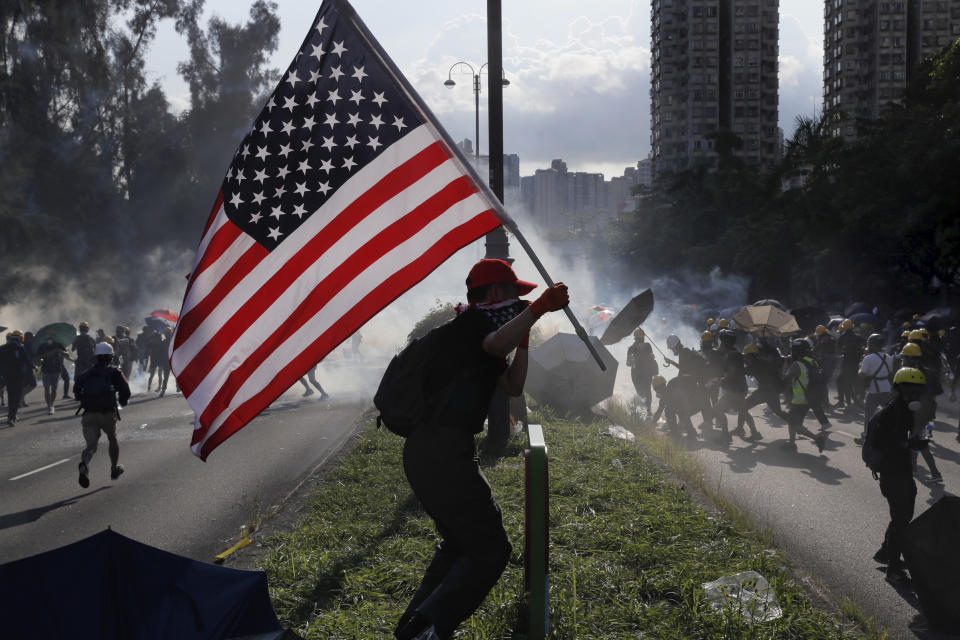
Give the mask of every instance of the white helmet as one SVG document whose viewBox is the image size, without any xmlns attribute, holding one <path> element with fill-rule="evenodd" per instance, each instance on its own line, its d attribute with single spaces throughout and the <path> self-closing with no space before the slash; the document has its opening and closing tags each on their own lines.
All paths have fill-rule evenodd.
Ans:
<svg viewBox="0 0 960 640">
<path fill-rule="evenodd" d="M 105 342 L 100 342 L 96 344 L 95 351 L 95 355 L 99 356 L 102 355 L 106 355 L 113 356 L 114 352 L 113 348 L 109 343 Z"/>
<path fill-rule="evenodd" d="M 667 347 L 671 350 L 676 350 L 680 346 L 681 342 L 678 336 L 672 334 L 667 337 L 666 342 Z"/>
</svg>

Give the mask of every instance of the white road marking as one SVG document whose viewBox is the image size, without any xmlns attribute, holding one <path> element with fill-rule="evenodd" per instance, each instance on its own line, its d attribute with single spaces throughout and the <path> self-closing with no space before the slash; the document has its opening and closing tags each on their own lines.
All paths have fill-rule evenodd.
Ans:
<svg viewBox="0 0 960 640">
<path fill-rule="evenodd" d="M 9 481 L 15 481 L 22 478 L 38 473 L 56 466 L 69 461 L 71 459 L 67 458 L 59 461 L 34 470 L 17 476 L 9 479 Z"/>
</svg>

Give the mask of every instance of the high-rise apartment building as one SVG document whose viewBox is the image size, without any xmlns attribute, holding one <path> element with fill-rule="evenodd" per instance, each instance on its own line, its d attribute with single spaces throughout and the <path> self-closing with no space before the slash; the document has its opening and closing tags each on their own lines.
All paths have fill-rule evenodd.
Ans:
<svg viewBox="0 0 960 640">
<path fill-rule="evenodd" d="M 825 0 L 824 51 L 824 109 L 836 117 L 833 134 L 847 138 L 855 138 L 857 121 L 875 119 L 887 104 L 899 102 L 913 69 L 923 58 L 960 37 L 960 0 L 911 0 L 896 2 L 872 0 Z"/>
<path fill-rule="evenodd" d="M 751 165 L 769 166 L 780 158 L 778 139 L 778 76 L 779 0 L 651 0 L 651 118 L 652 126 L 651 143 L 654 174 L 685 169 L 699 163 L 716 164 L 716 134 L 723 131 L 733 132 L 744 144 L 733 152 Z"/>
</svg>

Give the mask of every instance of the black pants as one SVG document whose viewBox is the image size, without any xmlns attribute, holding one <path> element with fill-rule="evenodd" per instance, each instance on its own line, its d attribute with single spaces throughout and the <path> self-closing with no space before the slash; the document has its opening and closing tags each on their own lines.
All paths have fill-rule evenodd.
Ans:
<svg viewBox="0 0 960 640">
<path fill-rule="evenodd" d="M 886 530 L 883 545 L 892 563 L 900 559 L 906 526 L 913 518 L 917 490 L 915 480 L 909 472 L 904 474 L 880 473 L 880 489 L 888 503 L 891 520 Z"/>
<path fill-rule="evenodd" d="M 15 421 L 20 404 L 22 391 L 22 383 L 18 380 L 6 380 L 6 386 L 8 410 L 8 420 Z"/>
<path fill-rule="evenodd" d="M 631 370 L 631 379 L 637 393 L 646 409 L 648 414 L 651 412 L 652 400 L 652 391 L 651 386 L 652 376 L 637 373 L 638 370 L 635 368 Z"/>
<path fill-rule="evenodd" d="M 398 625 L 398 630 L 417 612 L 433 624 L 441 638 L 450 638 L 457 626 L 475 611 L 498 580 L 508 562 L 512 549 L 503 526 L 501 512 L 475 458 L 473 434 L 450 427 L 429 427 L 422 424 L 406 441 L 403 453 L 404 470 L 411 487 L 424 508 L 434 521 L 442 540 L 425 572 L 421 582 Z"/>
</svg>

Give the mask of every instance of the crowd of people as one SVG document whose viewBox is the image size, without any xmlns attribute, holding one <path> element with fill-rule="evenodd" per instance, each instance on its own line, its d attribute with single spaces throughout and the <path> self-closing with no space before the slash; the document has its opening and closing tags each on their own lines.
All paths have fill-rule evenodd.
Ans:
<svg viewBox="0 0 960 640">
<path fill-rule="evenodd" d="M 955 326 L 933 331 L 917 319 L 902 323 L 899 333 L 888 331 L 880 334 L 867 325 L 857 325 L 845 318 L 832 329 L 820 324 L 808 336 L 790 339 L 758 337 L 739 330 L 728 320 L 709 318 L 701 335 L 699 349 L 688 348 L 677 335 L 669 335 L 665 344 L 674 357 L 663 356 L 662 367 L 676 367 L 677 375 L 667 381 L 643 329 L 637 329 L 626 359 L 636 391 L 654 422 L 664 418 L 668 428 L 688 437 L 700 437 L 715 432 L 727 443 L 736 435 L 749 439 L 763 438 L 749 410 L 764 403 L 772 414 L 788 422 L 787 446 L 795 449 L 798 436 L 809 438 L 822 453 L 831 424 L 828 411 L 863 411 L 863 427 L 855 442 L 862 445 L 868 420 L 892 398 L 892 383 L 898 369 L 909 367 L 923 372 L 926 382 L 916 433 L 930 435 L 937 411 L 937 400 L 949 383 L 951 399 L 955 399 L 957 379 L 960 368 L 960 330 Z M 922 454 L 934 482 L 941 478 L 930 450 L 923 448 Z M 692 418 L 697 414 L 702 415 L 701 433 L 694 428 Z M 804 420 L 811 412 L 820 426 L 809 427 Z M 737 415 L 736 427 L 730 430 L 727 413 Z M 656 411 L 651 411 L 654 397 L 659 401 Z M 836 394 L 830 398 L 831 386 Z"/>
<path fill-rule="evenodd" d="M 7 426 L 16 426 L 18 409 L 28 406 L 28 395 L 38 384 L 42 385 L 48 414 L 53 416 L 60 386 L 62 381 L 62 400 L 72 400 L 70 383 L 95 365 L 97 344 L 108 344 L 111 348 L 111 365 L 117 367 L 128 380 L 135 372 L 146 374 L 148 391 L 157 391 L 162 398 L 167 391 L 170 372 L 168 349 L 173 330 L 169 327 L 143 326 L 135 339 L 127 326 L 117 325 L 113 335 L 109 335 L 101 328 L 91 335 L 89 322 L 79 322 L 78 333 L 69 345 L 61 343 L 54 334 L 49 333 L 37 339 L 32 332 L 24 332 L 14 329 L 6 333 L 6 344 L 0 347 L 0 405 L 7 407 Z"/>
<path fill-rule="evenodd" d="M 727 444 L 735 434 L 749 440 L 763 439 L 750 410 L 762 403 L 788 425 L 786 446 L 795 450 L 798 436 L 808 437 L 822 454 L 831 425 L 827 411 L 862 412 L 862 430 L 853 442 L 861 447 L 861 457 L 879 483 L 880 491 L 887 502 L 891 518 L 880 547 L 872 558 L 885 567 L 887 578 L 897 582 L 908 580 L 902 555 L 908 523 L 913 519 L 919 457 L 924 458 L 930 484 L 944 483 L 930 446 L 940 397 L 949 385 L 950 400 L 955 400 L 960 363 L 960 330 L 957 326 L 933 330 L 916 317 L 893 330 L 888 324 L 883 333 L 843 318 L 833 330 L 822 324 L 806 337 L 765 339 L 736 330 L 726 319 L 708 319 L 697 351 L 684 346 L 678 336 L 670 335 L 665 342 L 675 358 L 664 357 L 663 367 L 676 367 L 678 374 L 667 382 L 643 330 L 637 329 L 627 357 L 636 391 L 649 414 L 654 396 L 660 400 L 652 420 L 664 418 L 668 429 L 681 436 L 699 438 L 691 417 L 702 414 L 702 436 L 717 432 Z M 727 413 L 737 414 L 737 427 L 729 431 Z M 806 415 L 812 412 L 820 428 L 806 426 Z M 747 378 L 755 380 L 752 392 Z M 831 402 L 831 384 L 836 394 Z M 955 437 L 960 441 L 960 423 Z"/>
</svg>

